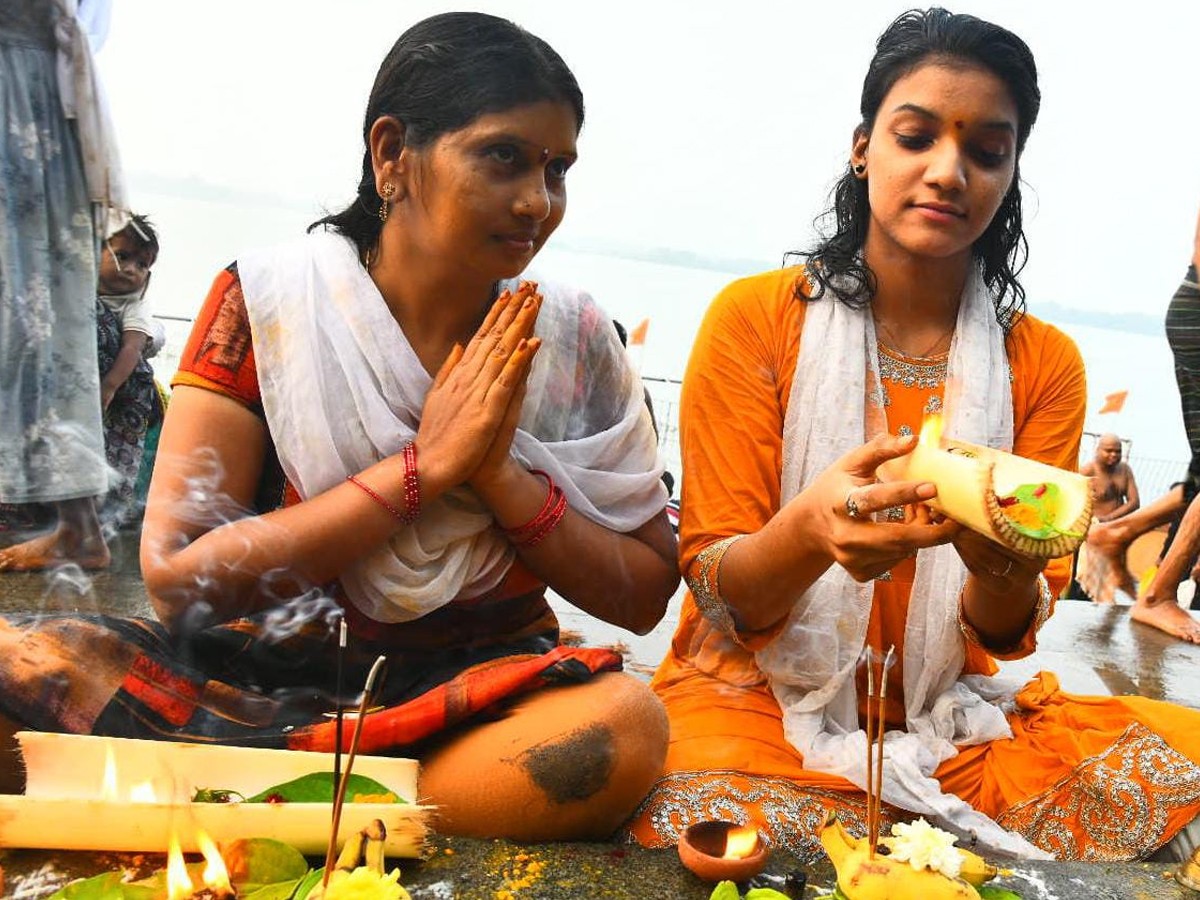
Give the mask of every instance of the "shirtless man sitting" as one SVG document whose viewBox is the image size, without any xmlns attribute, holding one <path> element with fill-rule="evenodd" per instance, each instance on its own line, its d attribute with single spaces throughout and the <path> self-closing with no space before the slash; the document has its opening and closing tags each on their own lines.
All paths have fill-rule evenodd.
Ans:
<svg viewBox="0 0 1200 900">
<path fill-rule="evenodd" d="M 1116 434 L 1106 433 L 1099 438 L 1094 459 L 1084 464 L 1080 469 L 1081 474 L 1091 477 L 1094 517 L 1100 522 L 1106 522 L 1135 511 L 1140 504 L 1136 481 L 1131 467 L 1122 460 L 1123 451 L 1121 439 Z"/>
</svg>

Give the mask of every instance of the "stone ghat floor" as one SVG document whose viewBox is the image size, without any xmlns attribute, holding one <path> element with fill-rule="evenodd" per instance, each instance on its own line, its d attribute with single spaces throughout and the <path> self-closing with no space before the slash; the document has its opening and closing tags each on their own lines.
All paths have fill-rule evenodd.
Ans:
<svg viewBox="0 0 1200 900">
<path fill-rule="evenodd" d="M 553 900 L 557 898 L 708 898 L 711 889 L 682 867 L 674 851 L 652 851 L 612 844 L 514 845 L 509 843 L 436 837 L 428 860 L 402 863 L 403 879 L 415 900 L 502 900 L 506 897 Z M 1004 664 L 1005 673 L 1022 679 L 1042 669 L 1056 672 L 1065 691 L 1088 694 L 1137 694 L 1200 708 L 1200 650 L 1128 620 L 1128 608 L 1064 601 L 1044 628 L 1038 652 L 1028 659 Z M 42 574 L 0 574 L 0 612 L 59 611 L 100 612 L 121 615 L 144 615 L 150 612 L 137 569 L 136 535 L 126 535 L 114 543 L 114 567 L 90 577 L 66 569 L 49 577 Z M 1161 863 L 1023 863 L 1006 883 L 1028 900 L 1175 898 L 1198 896 L 1164 876 L 1171 868 Z M 143 873 L 164 863 L 161 856 L 0 850 L 5 886 L 0 898 L 45 898 L 71 878 L 125 867 Z M 669 645 L 683 591 L 673 601 L 664 622 L 647 636 L 633 636 L 596 621 L 560 602 L 556 604 L 564 628 L 586 643 L 616 644 L 624 650 L 629 670 L 647 678 Z M 766 884 L 782 888 L 785 875 L 804 872 L 810 887 L 794 896 L 811 898 L 832 884 L 832 871 L 826 863 L 808 865 L 779 850 L 768 864 Z"/>
<path fill-rule="evenodd" d="M 706 900 L 713 889 L 683 868 L 673 850 L 656 851 L 606 844 L 515 845 L 507 842 L 435 838 L 432 855 L 425 861 L 400 861 L 402 880 L 414 900 L 565 900 L 585 898 L 612 900 Z M 1150 863 L 1023 863 L 997 884 L 1018 892 L 1025 900 L 1150 900 L 1197 897 L 1196 893 L 1174 882 L 1163 865 Z M 125 868 L 140 877 L 165 864 L 159 855 L 56 853 L 0 850 L 0 864 L 6 875 L 5 899 L 26 900 L 46 897 L 72 878 Z M 826 862 L 805 866 L 785 852 L 773 853 L 765 870 L 752 884 L 773 887 L 798 900 L 809 900 L 830 890 L 834 872 Z M 797 875 L 803 875 L 807 886 L 797 889 Z"/>
</svg>

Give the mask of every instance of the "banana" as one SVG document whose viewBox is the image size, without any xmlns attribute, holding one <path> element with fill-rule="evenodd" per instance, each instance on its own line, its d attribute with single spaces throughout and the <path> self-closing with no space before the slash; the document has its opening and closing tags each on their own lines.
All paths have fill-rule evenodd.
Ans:
<svg viewBox="0 0 1200 900">
<path fill-rule="evenodd" d="M 385 847 L 386 829 L 383 822 L 379 819 L 375 819 L 363 830 L 366 837 L 366 848 L 364 854 L 364 864 L 379 875 L 385 875 Z"/>
<path fill-rule="evenodd" d="M 981 857 L 971 851 L 961 848 L 957 848 L 962 858 L 962 866 L 960 870 L 959 877 L 977 887 L 1000 875 L 1012 875 L 1011 870 L 1002 870 L 989 864 Z"/>
<path fill-rule="evenodd" d="M 821 842 L 836 869 L 838 886 L 848 900 L 981 900 L 973 884 L 964 877 L 951 879 L 939 872 L 928 869 L 916 870 L 909 863 L 898 861 L 879 851 L 872 858 L 867 838 L 853 838 L 844 828 L 832 811 L 820 835 Z M 964 867 L 971 877 L 979 877 L 981 883 L 999 872 L 975 854 L 956 847 L 964 856 Z M 880 842 L 886 847 L 891 838 Z"/>
<path fill-rule="evenodd" d="M 335 869 L 344 870 L 351 870 L 358 866 L 360 858 L 362 857 L 366 838 L 365 829 L 348 836 L 344 844 L 335 864 Z"/>
</svg>

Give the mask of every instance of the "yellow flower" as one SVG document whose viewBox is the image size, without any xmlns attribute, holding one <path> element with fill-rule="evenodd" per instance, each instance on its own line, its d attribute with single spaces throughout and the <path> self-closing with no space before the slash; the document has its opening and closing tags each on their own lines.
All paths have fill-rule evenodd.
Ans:
<svg viewBox="0 0 1200 900">
<path fill-rule="evenodd" d="M 390 874 L 381 874 L 368 867 L 360 866 L 348 872 L 344 870 L 335 871 L 331 876 L 328 886 L 323 896 L 323 900 L 411 900 L 409 893 L 399 884 L 400 870 L 394 868 Z"/>
<path fill-rule="evenodd" d="M 962 868 L 962 856 L 954 845 L 956 839 L 954 835 L 930 825 L 925 819 L 921 818 L 912 823 L 898 823 L 892 826 L 893 839 L 889 843 L 892 857 L 898 861 L 907 861 L 917 871 L 927 868 L 941 873 L 950 878 L 957 878 Z"/>
</svg>

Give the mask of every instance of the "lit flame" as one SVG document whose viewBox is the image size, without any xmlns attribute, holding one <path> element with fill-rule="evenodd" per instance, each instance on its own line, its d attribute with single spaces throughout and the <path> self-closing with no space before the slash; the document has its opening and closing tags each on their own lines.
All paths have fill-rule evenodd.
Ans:
<svg viewBox="0 0 1200 900">
<path fill-rule="evenodd" d="M 929 414 L 925 418 L 919 434 L 918 443 L 923 446 L 939 447 L 943 429 L 943 423 L 941 414 Z"/>
<path fill-rule="evenodd" d="M 194 894 L 195 887 L 187 870 L 177 835 L 173 831 L 169 840 L 166 871 L 167 879 L 167 900 L 185 900 Z"/>
<path fill-rule="evenodd" d="M 757 830 L 751 826 L 741 826 L 728 830 L 726 837 L 726 844 L 722 859 L 741 859 L 749 856 L 756 851 L 758 842 Z"/>
<path fill-rule="evenodd" d="M 117 785 L 117 778 L 115 758 L 112 744 L 107 742 L 105 763 L 100 795 L 100 799 L 106 801 L 114 801 L 118 800 Z"/>
<path fill-rule="evenodd" d="M 157 795 L 150 780 L 131 786 L 129 799 L 131 802 L 146 803 L 157 803 Z"/>
<path fill-rule="evenodd" d="M 204 885 L 218 893 L 232 893 L 228 872 L 218 848 L 211 838 L 203 831 L 197 829 L 196 840 L 206 864 L 202 874 Z"/>
</svg>

